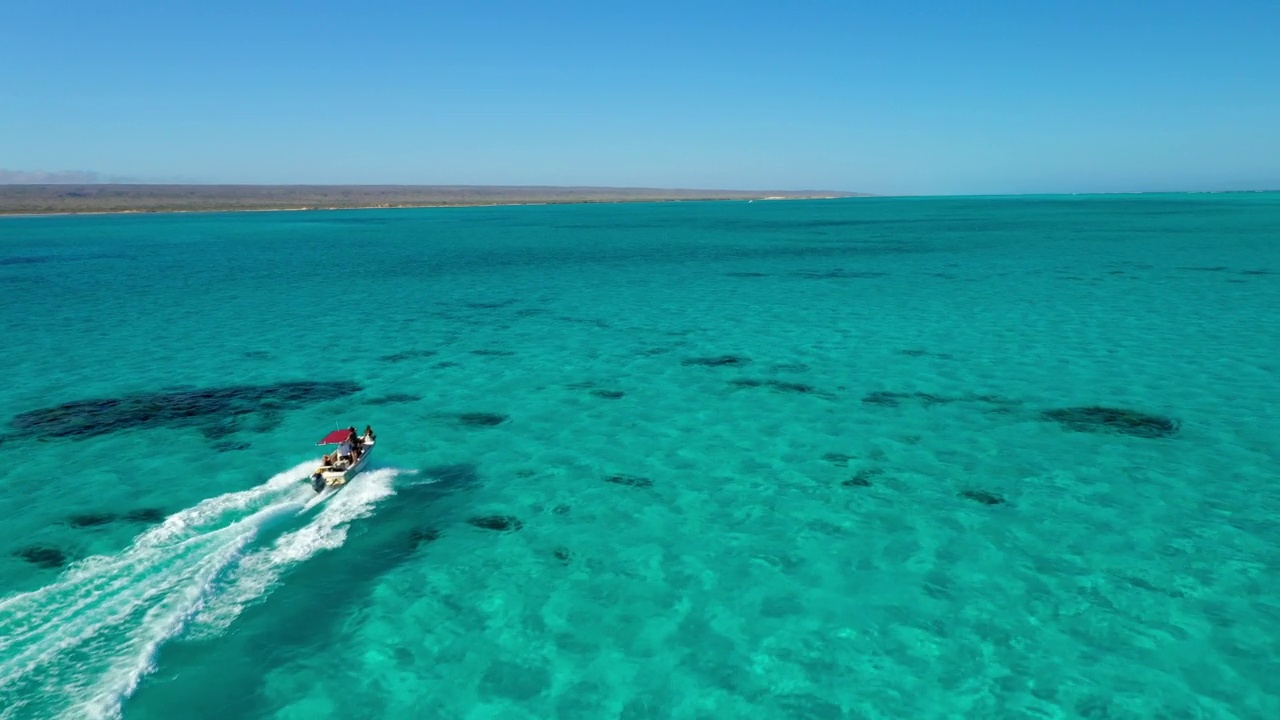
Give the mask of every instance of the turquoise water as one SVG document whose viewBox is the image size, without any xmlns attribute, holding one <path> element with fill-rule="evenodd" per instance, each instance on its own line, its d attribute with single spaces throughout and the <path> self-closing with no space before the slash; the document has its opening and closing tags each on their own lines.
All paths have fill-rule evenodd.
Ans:
<svg viewBox="0 0 1280 720">
<path fill-rule="evenodd" d="M 10 377 L 0 390 L 6 464 L 0 478 L 0 718 L 96 717 L 155 718 L 1280 718 L 1280 419 L 1280 194 L 690 203 L 241 214 L 15 218 L 0 220 L 0 361 Z M 327 430 L 371 423 L 380 438 L 370 468 L 341 492 L 317 497 L 304 482 Z"/>
</svg>

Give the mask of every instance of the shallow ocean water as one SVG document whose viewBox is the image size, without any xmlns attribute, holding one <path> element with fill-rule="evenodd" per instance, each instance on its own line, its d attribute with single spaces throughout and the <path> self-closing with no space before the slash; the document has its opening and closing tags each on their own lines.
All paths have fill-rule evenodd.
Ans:
<svg viewBox="0 0 1280 720">
<path fill-rule="evenodd" d="M 1280 329 L 1280 194 L 1234 194 L 688 203 L 237 214 L 11 218 L 0 221 L 0 359 L 12 378 L 0 391 L 6 465 L 0 478 L 0 718 L 87 717 L 846 718 L 1280 718 L 1280 449 Z M 321 502 L 302 481 L 318 454 L 313 442 L 333 427 L 368 424 L 379 433 L 371 470 Z M 1062 423 L 1046 411 L 1097 406 L 1143 413 L 1133 425 L 1080 411 Z"/>
</svg>

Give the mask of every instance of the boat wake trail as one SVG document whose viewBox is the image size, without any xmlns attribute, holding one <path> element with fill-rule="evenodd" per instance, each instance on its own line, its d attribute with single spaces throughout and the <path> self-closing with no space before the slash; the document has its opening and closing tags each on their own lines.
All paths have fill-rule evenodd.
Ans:
<svg viewBox="0 0 1280 720">
<path fill-rule="evenodd" d="M 339 492 L 327 489 L 308 504 L 308 509 L 318 503 L 325 503 L 314 520 L 301 528 L 284 534 L 273 543 L 247 555 L 228 572 L 211 599 L 195 617 L 191 633 L 193 637 L 202 638 L 221 634 L 247 606 L 264 598 L 286 570 L 321 551 L 338 547 L 344 543 L 349 522 L 369 515 L 381 499 L 393 493 L 391 482 L 398 472 L 393 469 L 379 469 L 361 473 L 358 480 Z"/>
<path fill-rule="evenodd" d="M 153 666 L 161 644 L 185 631 L 204 636 L 218 635 L 246 607 L 266 594 L 290 566 L 345 542 L 347 523 L 370 514 L 379 500 L 393 493 L 394 469 L 363 472 L 341 493 L 317 496 L 302 481 L 314 463 L 309 461 L 275 476 L 253 489 L 211 498 L 175 514 L 137 538 L 131 546 L 116 555 L 91 557 L 72 566 L 52 585 L 0 600 L 0 720 L 33 717 L 113 718 Z M 265 528 L 303 515 L 304 525 L 283 534 L 264 548 L 255 545 Z"/>
</svg>

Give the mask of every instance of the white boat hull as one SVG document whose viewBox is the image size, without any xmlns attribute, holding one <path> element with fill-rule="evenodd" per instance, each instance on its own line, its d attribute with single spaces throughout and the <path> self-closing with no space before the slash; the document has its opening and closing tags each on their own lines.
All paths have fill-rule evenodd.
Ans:
<svg viewBox="0 0 1280 720">
<path fill-rule="evenodd" d="M 319 468 L 308 478 L 318 493 L 326 487 L 334 488 L 343 486 L 354 476 L 363 470 L 367 465 L 375 443 L 365 443 L 363 451 L 355 462 L 347 468 L 337 469 L 330 467 Z"/>
</svg>

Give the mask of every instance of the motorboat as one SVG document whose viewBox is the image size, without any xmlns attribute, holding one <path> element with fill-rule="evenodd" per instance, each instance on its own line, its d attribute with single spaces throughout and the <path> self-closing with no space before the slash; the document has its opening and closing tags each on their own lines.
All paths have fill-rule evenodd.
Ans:
<svg viewBox="0 0 1280 720">
<path fill-rule="evenodd" d="M 339 445 L 338 449 L 331 454 L 326 454 L 322 460 L 320 465 L 309 477 L 310 484 L 317 493 L 321 492 L 327 487 L 341 487 L 367 466 L 375 441 L 371 431 L 367 431 L 365 436 L 357 436 L 353 428 L 331 431 L 317 443 L 318 446 Z"/>
</svg>

